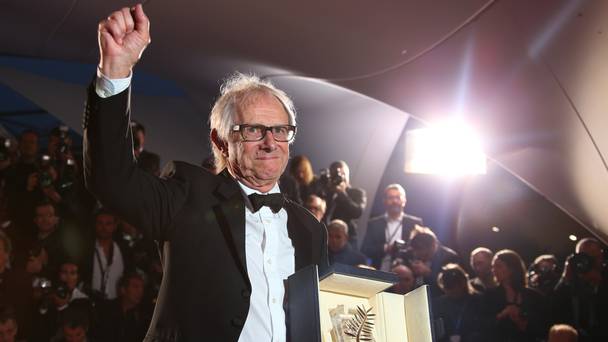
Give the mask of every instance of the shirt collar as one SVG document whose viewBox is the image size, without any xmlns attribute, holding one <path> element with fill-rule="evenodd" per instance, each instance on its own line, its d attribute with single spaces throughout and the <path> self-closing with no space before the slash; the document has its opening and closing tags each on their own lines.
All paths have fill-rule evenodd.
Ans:
<svg viewBox="0 0 608 342">
<path fill-rule="evenodd" d="M 386 211 L 384 215 L 387 222 L 399 222 L 403 220 L 404 214 L 405 213 L 401 212 L 399 218 L 395 220 L 391 219 Z"/>
</svg>

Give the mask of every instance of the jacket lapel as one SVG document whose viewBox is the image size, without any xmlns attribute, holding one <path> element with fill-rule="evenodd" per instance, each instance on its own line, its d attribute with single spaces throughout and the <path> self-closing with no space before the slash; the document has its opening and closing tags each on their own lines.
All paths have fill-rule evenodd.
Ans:
<svg viewBox="0 0 608 342">
<path fill-rule="evenodd" d="M 213 208 L 219 225 L 227 244 L 231 251 L 244 277 L 248 280 L 246 259 L 245 252 L 245 206 L 243 196 L 240 188 L 236 182 L 225 169 L 217 176 L 223 178 L 215 191 L 216 196 L 220 199 L 219 204 Z"/>
<path fill-rule="evenodd" d="M 288 235 L 291 240 L 294 247 L 295 263 L 295 271 L 315 262 L 312 259 L 313 254 L 312 245 L 313 247 L 311 228 L 305 224 L 306 220 L 299 215 L 303 215 L 290 200 L 287 200 L 285 206 L 288 216 L 287 227 L 288 231 Z"/>
</svg>

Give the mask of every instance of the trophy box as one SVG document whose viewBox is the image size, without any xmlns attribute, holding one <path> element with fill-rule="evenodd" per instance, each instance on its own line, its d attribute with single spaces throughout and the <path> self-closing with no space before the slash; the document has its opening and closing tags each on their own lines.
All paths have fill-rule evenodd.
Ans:
<svg viewBox="0 0 608 342">
<path fill-rule="evenodd" d="M 288 306 L 287 315 L 289 342 L 357 342 L 361 341 L 382 342 L 433 342 L 432 317 L 428 286 L 422 286 L 404 295 L 383 292 L 398 281 L 396 274 L 338 264 L 334 264 L 327 273 L 319 277 L 316 264 L 309 266 L 290 276 L 287 282 Z"/>
</svg>

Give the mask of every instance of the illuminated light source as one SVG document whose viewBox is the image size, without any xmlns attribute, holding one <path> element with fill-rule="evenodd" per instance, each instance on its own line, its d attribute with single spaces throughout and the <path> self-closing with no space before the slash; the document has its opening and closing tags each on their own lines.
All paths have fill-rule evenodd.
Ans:
<svg viewBox="0 0 608 342">
<path fill-rule="evenodd" d="M 407 132 L 405 172 L 412 173 L 448 175 L 456 176 L 470 174 L 485 174 L 487 170 L 487 158 L 483 151 L 480 140 L 473 130 L 460 121 L 453 121 L 432 127 L 412 130 Z"/>
<path fill-rule="evenodd" d="M 570 236 L 569 234 L 569 239 L 572 241 L 576 241 L 578 240 L 577 236 L 576 236 L 572 234 Z"/>
<path fill-rule="evenodd" d="M 491 229 L 492 231 L 497 233 L 500 232 L 500 228 L 495 226 L 494 225 Z"/>
</svg>

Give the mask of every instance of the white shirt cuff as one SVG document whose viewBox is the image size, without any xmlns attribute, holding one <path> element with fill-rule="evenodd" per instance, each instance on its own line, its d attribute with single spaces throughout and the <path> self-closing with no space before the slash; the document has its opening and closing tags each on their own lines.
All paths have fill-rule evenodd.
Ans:
<svg viewBox="0 0 608 342">
<path fill-rule="evenodd" d="M 98 96 L 102 98 L 106 98 L 120 93 L 129 87 L 131 80 L 132 76 L 132 72 L 125 78 L 111 79 L 106 76 L 97 67 L 97 75 L 95 87 L 95 90 Z"/>
</svg>

